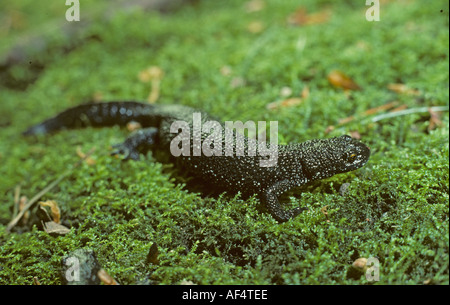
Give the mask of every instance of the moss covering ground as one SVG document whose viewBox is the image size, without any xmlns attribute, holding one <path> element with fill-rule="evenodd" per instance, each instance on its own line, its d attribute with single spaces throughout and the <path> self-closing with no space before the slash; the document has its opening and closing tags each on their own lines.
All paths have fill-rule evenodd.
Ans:
<svg viewBox="0 0 450 305">
<path fill-rule="evenodd" d="M 449 105 L 448 1 L 383 1 L 380 22 L 368 22 L 365 18 L 366 5 L 348 1 L 302 1 L 312 24 L 292 25 L 287 20 L 299 7 L 298 1 L 265 1 L 262 9 L 242 1 L 199 1 L 168 14 L 138 10 L 118 11 L 106 19 L 92 13 L 96 19 L 69 41 L 58 34 L 55 24 L 62 21 L 67 7 L 55 5 L 35 10 L 35 1 L 18 1 L 4 5 L 0 32 L 4 53 L 21 37 L 46 32 L 48 49 L 32 56 L 44 67 L 39 73 L 22 64 L 12 68 L 9 75 L 15 84 L 34 77 L 36 81 L 15 88 L 2 82 L 0 110 L 0 284 L 32 284 L 34 276 L 43 284 L 60 284 L 61 258 L 70 251 L 87 247 L 95 251 L 102 266 L 121 284 L 148 282 L 156 284 L 178 284 L 184 280 L 199 284 L 367 284 L 367 280 L 351 271 L 352 262 L 359 257 L 377 257 L 380 262 L 380 279 L 379 284 L 449 284 L 449 128 L 448 113 L 417 113 L 371 122 L 373 115 L 364 111 L 393 102 L 411 108 Z M 147 99 L 151 85 L 139 81 L 138 74 L 150 66 L 158 66 L 164 71 L 158 103 L 178 103 L 197 107 L 226 120 L 277 120 L 281 142 L 288 143 L 352 133 L 371 147 L 372 156 L 365 168 L 317 182 L 289 193 L 285 198 L 288 206 L 302 205 L 310 209 L 287 223 L 279 224 L 252 198 L 246 199 L 230 194 L 208 196 L 185 187 L 170 165 L 155 161 L 151 152 L 140 162 L 123 162 L 108 155 L 108 147 L 123 140 L 128 131 L 118 128 L 72 130 L 32 140 L 19 135 L 24 129 L 62 110 L 89 100 Z M 32 209 L 29 223 L 17 225 L 10 234 L 4 231 L 13 214 L 14 190 L 20 184 L 21 194 L 31 198 L 79 160 L 76 147 L 86 152 L 95 147 L 93 166 L 83 162 L 41 200 L 56 200 L 61 210 L 63 223 L 72 228 L 65 236 L 50 236 L 33 221 L 37 209 Z M 340 70 L 357 82 L 362 90 L 344 91 L 329 84 L 327 76 L 331 70 Z M 288 86 L 297 98 L 307 86 L 310 95 L 299 104 L 268 111 L 267 104 L 285 99 Z M 84 1 L 80 12 L 101 12 L 107 2 Z M 159 263 L 147 263 L 147 253 L 154 242 L 158 245 Z M 392 83 L 406 84 L 410 89 L 397 93 L 387 88 Z M 345 183 L 351 183 L 343 196 L 338 189 Z M 339 124 L 340 119 L 355 117 L 350 122 Z M 327 205 L 328 219 L 321 210 Z"/>
</svg>

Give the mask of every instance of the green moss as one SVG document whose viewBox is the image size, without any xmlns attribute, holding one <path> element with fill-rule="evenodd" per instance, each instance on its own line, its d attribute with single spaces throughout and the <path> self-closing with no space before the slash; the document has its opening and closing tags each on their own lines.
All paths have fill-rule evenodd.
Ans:
<svg viewBox="0 0 450 305">
<path fill-rule="evenodd" d="M 140 11 L 118 12 L 108 20 L 98 18 L 76 37 L 80 43 L 65 55 L 60 49 L 68 43 L 56 34 L 42 58 L 45 68 L 25 90 L 2 86 L 0 145 L 0 271 L 0 284 L 31 284 L 36 276 L 42 284 L 60 284 L 61 258 L 74 249 L 87 247 L 95 251 L 102 266 L 120 283 L 177 284 L 184 280 L 200 284 L 369 284 L 365 277 L 351 272 L 350 265 L 357 257 L 377 257 L 380 262 L 380 284 L 448 284 L 449 268 L 449 190 L 448 111 L 439 116 L 442 124 L 429 132 L 430 114 L 414 114 L 371 123 L 366 110 L 395 100 L 411 108 L 448 105 L 448 3 L 432 2 L 423 7 L 419 1 L 381 4 L 381 22 L 366 22 L 364 5 L 307 1 L 303 4 L 311 14 L 328 8 L 332 14 L 327 22 L 306 26 L 287 25 L 286 18 L 298 8 L 298 1 L 266 1 L 264 10 L 248 13 L 242 1 L 213 2 L 203 1 L 168 14 Z M 372 150 L 371 160 L 363 169 L 317 182 L 287 194 L 284 199 L 289 206 L 305 206 L 310 209 L 287 223 L 277 224 L 255 198 L 246 199 L 234 194 L 210 194 L 179 175 L 170 165 L 158 162 L 150 152 L 142 162 L 123 162 L 108 155 L 108 147 L 123 140 L 127 132 L 118 128 L 73 130 L 34 139 L 22 138 L 20 134 L 25 128 L 64 109 L 101 95 L 103 99 L 147 99 L 150 86 L 139 81 L 138 74 L 152 64 L 165 70 L 158 103 L 179 103 L 201 108 L 226 120 L 277 120 L 282 142 L 300 142 L 308 139 L 335 136 L 357 131 Z M 28 225 L 19 225 L 9 234 L 5 229 L 12 216 L 15 186 L 21 185 L 21 194 L 30 198 L 77 162 L 76 146 L 84 152 L 94 148 L 94 165 L 83 164 L 41 198 L 56 200 L 61 210 L 63 223 L 73 229 L 68 235 L 54 237 L 42 231 L 34 208 Z M 50 12 L 35 13 L 24 29 L 16 29 L 3 41 L 11 43 L 34 28 L 46 31 L 45 25 L 61 17 L 66 8 L 53 7 Z M 287 85 L 297 97 L 307 85 L 311 95 L 300 105 L 268 111 L 266 104 L 283 99 L 279 91 Z M 364 89 L 347 93 L 332 87 L 325 76 L 333 69 L 344 71 Z M 395 93 L 386 88 L 389 83 L 404 83 L 420 92 L 419 96 Z M 159 248 L 159 263 L 147 263 L 147 253 L 154 242 Z M 35 73 L 22 64 L 10 76 L 28 80 L 27 73 Z M 86 2 L 81 10 L 102 11 L 103 3 Z M 7 9 L 29 11 L 28 1 L 8 5 Z M 255 21 L 263 22 L 263 31 L 251 33 L 247 26 Z M 339 120 L 353 115 L 356 120 L 339 125 Z M 351 183 L 343 196 L 338 190 L 343 183 Z M 229 76 L 220 72 L 225 65 L 232 69 Z M 321 210 L 327 205 L 328 220 Z M 330 124 L 336 127 L 327 134 Z"/>
</svg>

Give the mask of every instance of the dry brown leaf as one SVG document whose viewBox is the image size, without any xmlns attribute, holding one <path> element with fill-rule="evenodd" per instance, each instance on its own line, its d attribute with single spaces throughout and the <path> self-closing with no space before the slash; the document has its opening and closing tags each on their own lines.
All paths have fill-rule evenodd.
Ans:
<svg viewBox="0 0 450 305">
<path fill-rule="evenodd" d="M 327 222 L 331 222 L 330 221 L 328 218 L 328 210 L 327 212 L 328 205 L 325 206 L 321 208 L 321 212 L 323 213 L 327 220 Z"/>
<path fill-rule="evenodd" d="M 325 129 L 324 133 L 325 131 L 325 134 L 327 134 L 334 130 L 335 128 L 335 126 L 331 125 L 330 125 Z"/>
<path fill-rule="evenodd" d="M 404 94 L 409 95 L 416 96 L 420 95 L 420 91 L 416 89 L 409 88 L 406 84 L 398 83 L 390 83 L 392 84 L 388 84 L 387 88 L 392 91 L 400 94 Z"/>
<path fill-rule="evenodd" d="M 350 131 L 349 134 L 352 138 L 359 140 L 361 139 L 361 136 L 359 132 L 357 131 Z"/>
<path fill-rule="evenodd" d="M 139 80 L 145 83 L 151 82 L 151 90 L 149 95 L 147 99 L 149 103 L 155 103 L 156 101 L 159 97 L 160 87 L 160 83 L 163 77 L 164 73 L 162 69 L 160 67 L 156 66 L 152 66 L 148 68 L 139 72 L 138 76 Z"/>
<path fill-rule="evenodd" d="M 21 186 L 19 185 L 17 185 L 14 190 L 14 210 L 13 217 L 15 217 L 19 210 L 19 202 L 20 198 Z"/>
<path fill-rule="evenodd" d="M 301 95 L 302 99 L 305 99 L 309 97 L 310 93 L 309 86 L 304 86 L 304 88 L 302 90 Z"/>
<path fill-rule="evenodd" d="M 354 269 L 360 271 L 362 273 L 364 273 L 367 269 L 367 258 L 364 258 L 362 257 L 357 259 L 353 262 L 352 266 Z"/>
<path fill-rule="evenodd" d="M 355 118 L 354 116 L 351 116 L 341 119 L 338 120 L 338 124 L 340 125 L 345 124 L 354 120 Z"/>
<path fill-rule="evenodd" d="M 404 104 L 401 105 L 391 110 L 390 111 L 390 112 L 394 112 L 404 110 L 408 108 L 408 105 Z"/>
<path fill-rule="evenodd" d="M 19 200 L 18 206 L 19 208 L 19 212 L 23 210 L 27 205 L 28 201 L 28 198 L 25 196 L 21 196 Z M 22 220 L 22 224 L 26 224 L 28 221 L 30 217 L 30 212 L 28 211 L 26 211 L 23 216 L 21 222 Z"/>
<path fill-rule="evenodd" d="M 164 74 L 163 70 L 160 67 L 156 66 L 151 66 L 139 72 L 138 77 L 141 82 L 147 83 L 153 80 L 161 80 Z"/>
<path fill-rule="evenodd" d="M 266 107 L 269 110 L 274 110 L 279 108 L 288 107 L 289 107 L 300 104 L 302 101 L 302 99 L 298 97 L 296 98 L 289 98 L 281 101 L 277 101 L 267 104 Z"/>
<path fill-rule="evenodd" d="M 337 70 L 333 70 L 328 74 L 327 78 L 330 83 L 335 87 L 344 89 L 345 90 L 360 90 L 361 88 L 358 84 L 349 77 L 342 72 Z"/>
<path fill-rule="evenodd" d="M 308 97 L 310 93 L 309 88 L 310 87 L 306 86 L 302 89 L 301 96 L 302 97 L 293 97 L 289 98 L 279 101 L 277 101 L 267 104 L 266 107 L 268 110 L 272 110 L 280 108 L 291 107 L 296 106 L 302 103 Z"/>
<path fill-rule="evenodd" d="M 388 110 L 398 105 L 398 101 L 393 101 L 383 105 L 372 108 L 365 111 L 364 114 L 366 116 L 374 114 L 384 110 Z M 338 125 L 342 125 L 350 122 L 354 120 L 356 116 L 348 116 L 350 117 L 343 118 L 338 120 Z M 329 125 L 325 131 L 326 134 L 330 132 L 335 129 L 335 126 L 330 126 Z M 358 134 L 355 134 L 355 138 L 357 138 Z M 392 110 L 393 111 L 396 109 Z"/>
<path fill-rule="evenodd" d="M 52 200 L 48 200 L 46 201 L 40 201 L 39 204 L 42 207 L 50 207 L 51 212 L 52 216 L 54 222 L 59 224 L 60 222 L 60 210 L 56 201 Z"/>
<path fill-rule="evenodd" d="M 77 146 L 76 148 L 76 152 L 79 157 L 88 165 L 92 165 L 96 164 L 95 158 L 94 160 L 91 156 L 89 156 L 83 152 L 82 151 L 80 146 Z"/>
<path fill-rule="evenodd" d="M 302 7 L 298 9 L 293 13 L 288 16 L 287 21 L 289 24 L 298 26 L 307 25 L 312 25 L 324 23 L 328 21 L 329 21 L 332 12 L 326 9 L 316 13 L 308 14 L 306 8 Z"/>
<path fill-rule="evenodd" d="M 433 111 L 430 107 L 428 110 L 428 111 L 430 114 L 429 126 L 428 126 L 427 130 L 430 131 L 438 127 L 443 125 L 442 121 L 440 119 L 441 113 Z"/>
<path fill-rule="evenodd" d="M 160 82 L 158 81 L 153 81 L 152 84 L 152 88 L 150 93 L 147 99 L 148 102 L 151 103 L 151 104 L 156 102 L 159 97 L 159 93 L 160 89 L 159 90 Z"/>
<path fill-rule="evenodd" d="M 382 111 L 388 110 L 398 105 L 398 101 L 393 101 L 388 103 L 387 103 L 383 105 L 379 106 L 369 109 L 364 112 L 365 115 L 371 115 L 379 112 Z"/>
<path fill-rule="evenodd" d="M 65 226 L 60 224 L 53 221 L 49 221 L 42 224 L 45 232 L 52 235 L 64 235 L 70 232 L 70 229 Z"/>
<path fill-rule="evenodd" d="M 20 196 L 21 189 L 21 185 L 17 185 L 14 190 L 14 203 L 13 214 L 13 218 L 17 216 L 19 212 L 21 212 L 25 207 L 29 199 L 25 196 Z M 30 216 L 30 212 L 28 210 L 23 216 L 22 221 L 21 219 L 22 224 L 26 225 Z"/>
<path fill-rule="evenodd" d="M 104 285 L 119 285 L 115 279 L 107 273 L 105 269 L 102 268 L 98 271 L 97 275 L 101 281 Z"/>
<path fill-rule="evenodd" d="M 128 122 L 126 126 L 127 130 L 131 132 L 142 128 L 142 126 L 139 122 L 133 121 L 129 122 Z"/>
</svg>

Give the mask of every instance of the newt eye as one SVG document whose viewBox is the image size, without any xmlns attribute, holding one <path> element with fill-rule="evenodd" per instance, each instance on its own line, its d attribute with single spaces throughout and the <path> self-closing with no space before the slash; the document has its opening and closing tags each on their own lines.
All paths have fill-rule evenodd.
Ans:
<svg viewBox="0 0 450 305">
<path fill-rule="evenodd" d="M 357 156 L 355 153 L 349 153 L 351 154 L 347 154 L 346 159 L 347 159 L 346 161 L 351 163 L 352 162 L 356 160 Z"/>
</svg>

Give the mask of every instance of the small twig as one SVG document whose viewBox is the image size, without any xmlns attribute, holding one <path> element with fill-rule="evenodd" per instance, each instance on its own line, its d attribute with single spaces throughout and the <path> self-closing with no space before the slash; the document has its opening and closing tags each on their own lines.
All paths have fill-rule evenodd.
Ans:
<svg viewBox="0 0 450 305">
<path fill-rule="evenodd" d="M 26 205 L 10 222 L 7 226 L 6 228 L 6 232 L 10 232 L 10 231 L 18 222 L 28 209 L 30 209 L 43 195 L 49 191 L 54 187 L 62 180 L 72 172 L 74 168 L 78 167 L 80 164 L 94 152 L 95 148 L 92 148 L 86 155 L 73 165 L 73 167 L 65 172 L 56 179 L 32 198 L 30 199 Z"/>
<path fill-rule="evenodd" d="M 21 188 L 20 184 L 16 186 L 14 190 L 14 202 L 13 213 L 13 217 L 15 217 L 19 211 L 20 194 Z"/>
<path fill-rule="evenodd" d="M 379 115 L 376 116 L 371 119 L 371 122 L 376 122 L 385 119 L 400 116 L 406 115 L 414 113 L 423 113 L 431 111 L 436 112 L 449 111 L 449 107 L 447 106 L 436 106 L 432 107 L 427 107 L 413 108 L 400 111 L 392 112 Z"/>
</svg>

